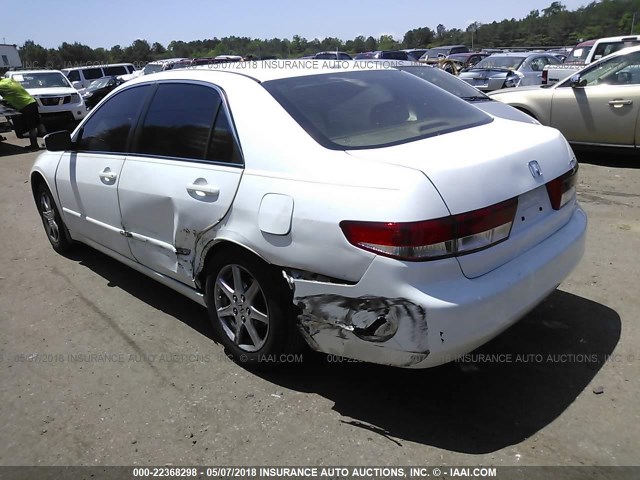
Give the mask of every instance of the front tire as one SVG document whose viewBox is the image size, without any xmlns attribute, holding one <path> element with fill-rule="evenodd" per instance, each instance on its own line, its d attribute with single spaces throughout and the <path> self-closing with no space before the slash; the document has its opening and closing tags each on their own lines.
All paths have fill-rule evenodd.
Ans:
<svg viewBox="0 0 640 480">
<path fill-rule="evenodd" d="M 206 281 L 206 296 L 209 314 L 217 337 L 224 346 L 231 358 L 241 365 L 263 368 L 279 363 L 281 356 L 287 351 L 297 333 L 294 327 L 292 298 L 284 280 L 276 270 L 250 254 L 234 248 L 219 253 L 209 266 Z"/>
<path fill-rule="evenodd" d="M 46 235 L 52 246 L 55 251 L 60 254 L 65 254 L 71 251 L 74 247 L 74 243 L 61 217 L 52 195 L 50 191 L 44 183 L 40 182 L 36 188 L 35 197 L 36 204 L 42 220 Z"/>
</svg>

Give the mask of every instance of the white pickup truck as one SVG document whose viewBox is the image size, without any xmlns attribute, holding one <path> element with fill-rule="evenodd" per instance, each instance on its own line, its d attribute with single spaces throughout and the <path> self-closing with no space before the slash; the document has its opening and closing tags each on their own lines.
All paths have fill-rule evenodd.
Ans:
<svg viewBox="0 0 640 480">
<path fill-rule="evenodd" d="M 624 48 L 640 44 L 640 35 L 610 37 L 586 41 L 576 45 L 563 64 L 559 65 L 551 65 L 545 66 L 542 75 L 542 83 L 551 85 L 567 78 L 580 70 L 592 62 Z"/>
</svg>

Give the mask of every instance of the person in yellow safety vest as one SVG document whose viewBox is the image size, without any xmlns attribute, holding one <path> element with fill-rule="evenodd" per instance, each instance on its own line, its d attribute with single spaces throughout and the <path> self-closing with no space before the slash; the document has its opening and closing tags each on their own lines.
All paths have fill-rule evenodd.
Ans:
<svg viewBox="0 0 640 480">
<path fill-rule="evenodd" d="M 12 121 L 16 135 L 20 136 L 26 132 L 29 132 L 30 144 L 29 149 L 40 149 L 37 140 L 38 129 L 43 129 L 41 122 L 36 100 L 25 90 L 20 83 L 10 78 L 4 78 L 0 80 L 0 95 L 7 104 L 21 113 L 12 117 Z"/>
</svg>

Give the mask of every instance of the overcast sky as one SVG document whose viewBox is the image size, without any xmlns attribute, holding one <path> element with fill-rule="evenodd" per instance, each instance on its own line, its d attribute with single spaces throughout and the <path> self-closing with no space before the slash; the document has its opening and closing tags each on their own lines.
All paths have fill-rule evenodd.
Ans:
<svg viewBox="0 0 640 480">
<path fill-rule="evenodd" d="M 391 34 L 400 41 L 407 30 L 427 26 L 434 30 L 439 23 L 448 28 L 465 28 L 474 21 L 489 23 L 507 18 L 524 18 L 532 9 L 542 10 L 551 4 L 552 0 L 455 0 L 451 1 L 435 0 L 323 0 L 313 2 L 301 0 L 239 0 L 231 1 L 209 0 L 176 1 L 158 0 L 108 0 L 101 2 L 93 0 L 65 0 L 59 3 L 48 0 L 0 0 L 0 42 L 22 45 L 28 38 L 47 48 L 57 47 L 63 42 L 79 42 L 93 47 L 129 46 L 137 37 L 166 45 L 173 40 L 194 40 L 235 35 L 256 38 L 291 38 L 295 33 L 310 39 L 332 36 L 347 40 L 360 35 L 378 37 L 383 34 Z M 563 4 L 571 11 L 590 2 L 579 0 L 563 0 Z"/>
</svg>

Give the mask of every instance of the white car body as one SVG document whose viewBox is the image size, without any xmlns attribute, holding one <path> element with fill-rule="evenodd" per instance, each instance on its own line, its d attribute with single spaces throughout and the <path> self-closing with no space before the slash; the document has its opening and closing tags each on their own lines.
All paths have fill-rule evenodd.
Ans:
<svg viewBox="0 0 640 480">
<path fill-rule="evenodd" d="M 83 99 L 76 89 L 74 89 L 66 77 L 61 71 L 55 70 L 21 70 L 8 72 L 4 75 L 24 84 L 27 77 L 35 75 L 48 74 L 59 74 L 61 77 L 60 86 L 50 87 L 43 86 L 31 87 L 25 87 L 28 93 L 36 99 L 39 112 L 44 120 L 51 119 L 61 119 L 67 121 L 78 121 L 84 118 L 87 112 Z"/>
<path fill-rule="evenodd" d="M 30 173 L 34 192 L 45 181 L 73 239 L 86 243 L 206 306 L 202 274 L 220 246 L 233 244 L 278 272 L 299 312 L 295 325 L 314 350 L 366 361 L 404 367 L 430 367 L 450 361 L 495 337 L 537 305 L 565 279 L 582 258 L 587 220 L 572 191 L 559 211 L 552 208 L 545 184 L 576 168 L 573 152 L 556 129 L 496 118 L 480 126 L 382 148 L 360 149 L 328 149 L 316 141 L 259 82 L 336 73 L 334 68 L 315 70 L 229 67 L 222 69 L 205 68 L 166 72 L 129 81 L 104 99 L 74 133 L 74 137 L 115 96 L 129 88 L 150 83 L 195 82 L 220 89 L 231 117 L 244 160 L 242 165 L 195 162 L 130 154 L 108 155 L 79 152 L 43 152 Z M 518 204 L 508 240 L 476 253 L 427 261 L 403 261 L 360 248 L 349 242 L 339 224 L 344 221 L 409 222 L 446 218 L 516 198 Z M 467 104 L 450 95 L 451 101 L 464 110 Z"/>
</svg>

